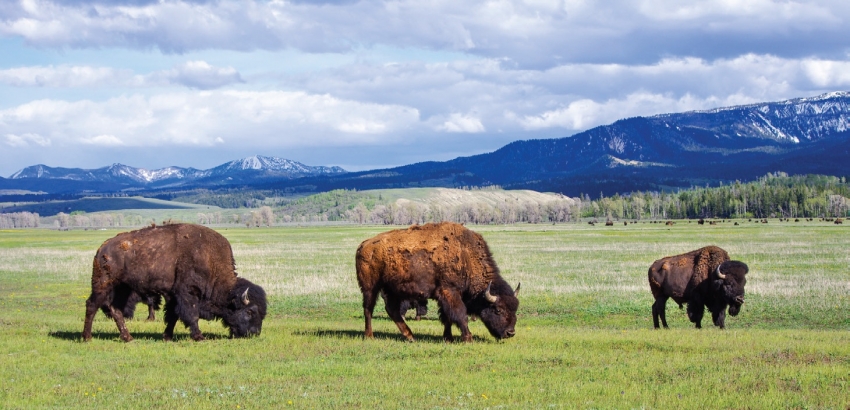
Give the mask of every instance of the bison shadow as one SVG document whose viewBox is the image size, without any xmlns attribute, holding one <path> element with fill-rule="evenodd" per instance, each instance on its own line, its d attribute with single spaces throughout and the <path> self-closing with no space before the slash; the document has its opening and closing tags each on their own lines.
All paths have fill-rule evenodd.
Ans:
<svg viewBox="0 0 850 410">
<path fill-rule="evenodd" d="M 48 333 L 49 337 L 62 340 L 78 342 L 82 342 L 82 333 L 78 331 L 53 331 Z M 162 332 L 133 332 L 131 334 L 134 340 L 147 341 L 164 341 Z M 120 342 L 119 333 L 115 332 L 92 332 L 92 338 L 94 339 Z M 213 340 L 228 339 L 229 337 L 225 335 L 212 333 L 208 333 L 204 335 L 205 340 Z M 173 341 L 192 340 L 188 333 L 183 334 L 175 333 Z"/>
</svg>

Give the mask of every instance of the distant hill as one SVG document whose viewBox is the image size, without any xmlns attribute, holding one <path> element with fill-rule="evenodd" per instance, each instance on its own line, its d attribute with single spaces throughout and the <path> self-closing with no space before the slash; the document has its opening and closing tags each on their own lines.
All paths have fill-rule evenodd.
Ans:
<svg viewBox="0 0 850 410">
<path fill-rule="evenodd" d="M 105 192 L 128 190 L 154 194 L 176 189 L 209 188 L 245 188 L 304 194 L 341 189 L 375 189 L 421 187 L 456 187 L 498 185 L 508 189 L 527 189 L 577 196 L 583 193 L 595 197 L 641 190 L 668 190 L 682 187 L 716 185 L 725 182 L 753 180 L 770 172 L 781 171 L 790 174 L 850 175 L 850 92 L 834 92 L 815 97 L 721 108 L 710 110 L 623 119 L 612 124 L 598 127 L 565 138 L 516 141 L 493 152 L 441 162 L 424 162 L 393 168 L 349 173 L 337 167 L 310 167 L 288 160 L 257 156 L 231 162 L 206 171 L 172 167 L 150 172 L 118 164 L 94 170 L 52 168 L 41 165 L 26 168 L 0 182 L 0 190 L 42 191 L 52 195 L 90 190 Z"/>
</svg>

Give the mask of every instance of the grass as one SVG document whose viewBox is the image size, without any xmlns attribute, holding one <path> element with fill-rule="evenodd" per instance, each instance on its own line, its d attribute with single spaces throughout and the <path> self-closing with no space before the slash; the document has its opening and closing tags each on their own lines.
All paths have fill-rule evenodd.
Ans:
<svg viewBox="0 0 850 410">
<path fill-rule="evenodd" d="M 474 344 L 444 344 L 433 301 L 426 320 L 409 323 L 418 341 L 407 344 L 379 305 L 375 324 L 376 340 L 362 341 L 363 319 L 353 265 L 355 249 L 362 240 L 390 228 L 383 226 L 300 227 L 220 230 L 232 243 L 239 273 L 266 288 L 271 306 L 260 338 L 232 341 L 218 322 L 201 322 L 207 341 L 192 343 L 185 328 L 178 325 L 175 343 L 161 342 L 162 323 L 133 320 L 128 325 L 136 341 L 121 344 L 114 324 L 98 314 L 92 343 L 80 343 L 85 298 L 89 295 L 90 261 L 99 245 L 118 231 L 77 231 L 17 230 L 0 232 L 0 365 L 0 403 L 9 408 L 57 407 L 162 408 L 338 408 L 733 408 L 848 408 L 850 396 L 850 265 L 848 228 L 820 223 L 798 224 L 785 223 L 702 226 L 680 222 L 672 227 L 654 224 L 606 227 L 575 224 L 545 225 L 473 226 L 486 237 L 504 277 L 513 284 L 522 281 L 517 337 L 499 343 L 491 338 L 479 321 L 471 324 Z M 709 244 L 719 245 L 750 266 L 746 302 L 740 316 L 727 318 L 727 329 L 694 329 L 673 302 L 668 303 L 669 331 L 652 330 L 646 270 L 655 259 Z"/>
</svg>

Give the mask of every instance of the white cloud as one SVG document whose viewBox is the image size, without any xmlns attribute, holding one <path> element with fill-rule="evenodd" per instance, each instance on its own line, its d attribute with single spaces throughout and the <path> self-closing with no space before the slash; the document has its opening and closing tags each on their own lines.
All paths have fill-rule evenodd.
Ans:
<svg viewBox="0 0 850 410">
<path fill-rule="evenodd" d="M 43 135 L 61 145 L 85 144 L 103 146 L 129 146 L 146 147 L 169 146 L 215 146 L 227 140 L 255 146 L 311 146 L 385 142 L 398 137 L 397 132 L 419 125 L 418 110 L 407 107 L 346 101 L 326 95 L 312 95 L 300 92 L 232 92 L 163 93 L 146 99 L 142 96 L 118 97 L 103 102 L 83 101 L 72 102 L 41 100 L 0 111 L 0 134 L 16 136 L 7 138 L 7 144 L 19 144 L 28 140 L 21 135 Z"/>
<path fill-rule="evenodd" d="M 20 67 L 0 70 L 0 83 L 21 87 L 51 87 L 55 88 L 76 87 L 109 86 L 127 82 L 132 75 L 130 70 L 123 70 L 105 67 L 97 67 L 63 65 L 59 66 L 40 66 Z"/>
<path fill-rule="evenodd" d="M 731 0 L 615 0 L 603 2 L 563 1 L 484 0 L 461 2 L 442 0 L 425 2 L 415 1 L 296 2 L 251 0 L 131 2 L 126 3 L 26 0 L 0 8 L 0 34 L 24 38 L 28 43 L 44 47 L 122 47 L 142 49 L 157 48 L 167 53 L 184 53 L 191 50 L 220 49 L 247 51 L 296 49 L 308 52 L 351 52 L 363 46 L 385 45 L 395 47 L 462 51 L 484 57 L 507 58 L 522 66 L 550 67 L 567 62 L 605 62 L 654 61 L 666 55 L 690 55 L 707 59 L 728 58 L 748 52 L 777 54 L 789 57 L 816 56 L 821 58 L 845 52 L 850 29 L 844 22 L 850 18 L 850 7 L 840 1 L 811 2 L 778 0 L 735 1 Z"/>
<path fill-rule="evenodd" d="M 808 78 L 814 85 L 824 88 L 833 88 L 846 87 L 850 86 L 850 61 L 807 60 L 801 63 L 803 70 Z"/>
<path fill-rule="evenodd" d="M 51 145 L 51 140 L 40 135 L 31 133 L 26 133 L 21 135 L 9 134 L 5 134 L 5 142 L 8 146 L 13 147 L 28 147 L 32 143 L 42 147 L 47 147 Z"/>
<path fill-rule="evenodd" d="M 0 70 L 0 83 L 18 87 L 81 88 L 114 87 L 118 86 L 135 88 L 177 85 L 197 89 L 216 89 L 233 84 L 244 83 L 239 72 L 234 67 L 215 67 L 204 61 L 187 61 L 168 70 L 162 70 L 143 75 L 135 74 L 132 70 L 107 67 L 99 67 L 72 65 L 19 67 Z"/>
<path fill-rule="evenodd" d="M 486 130 L 480 119 L 473 116 L 456 113 L 452 113 L 444 122 L 435 128 L 439 131 L 443 131 L 451 133 L 478 133 L 485 132 Z"/>
<path fill-rule="evenodd" d="M 127 145 L 124 141 L 113 135 L 99 135 L 92 137 L 83 137 L 78 140 L 84 144 L 93 145 L 104 146 L 108 147 L 113 146 L 123 146 Z"/>
<path fill-rule="evenodd" d="M 189 61 L 175 67 L 171 70 L 156 72 L 146 76 L 146 82 L 154 84 L 161 83 L 182 85 L 190 88 L 206 90 L 220 88 L 227 85 L 244 82 L 237 70 L 232 67 L 215 67 L 204 61 Z"/>
<path fill-rule="evenodd" d="M 237 147 L 304 147 L 301 152 L 338 152 L 345 157 L 358 147 L 357 161 L 401 166 L 405 152 L 417 152 L 418 161 L 488 151 L 518 139 L 559 137 L 627 117 L 808 96 L 850 87 L 850 24 L 850 5 L 843 1 L 761 0 L 615 0 L 595 3 L 582 0 L 363 1 L 203 0 L 22 0 L 0 3 L 0 50 L 8 57 L 0 66 L 0 141 L 0 161 L 31 161 L 13 153 L 63 151 L 76 144 L 89 152 L 160 152 L 159 147 L 185 147 L 228 155 Z"/>
</svg>

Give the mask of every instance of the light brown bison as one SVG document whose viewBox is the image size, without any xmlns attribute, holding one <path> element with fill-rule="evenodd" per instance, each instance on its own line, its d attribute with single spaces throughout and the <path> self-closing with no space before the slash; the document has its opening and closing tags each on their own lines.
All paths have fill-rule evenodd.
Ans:
<svg viewBox="0 0 850 410">
<path fill-rule="evenodd" d="M 385 309 L 405 338 L 413 342 L 414 338 L 401 313 L 401 303 L 406 300 L 436 299 L 439 307 L 439 317 L 444 326 L 444 340 L 452 341 L 451 325 L 455 324 L 460 329 L 462 341 L 473 341 L 468 326 L 468 315 L 478 316 L 491 334 L 498 339 L 514 337 L 519 286 L 514 291 L 501 276 L 483 237 L 459 224 L 444 222 L 438 224 L 414 225 L 409 228 L 385 232 L 361 243 L 356 254 L 356 268 L 358 281 L 363 297 L 366 338 L 373 338 L 372 316 L 377 297 L 383 291 L 386 296 Z"/>
<path fill-rule="evenodd" d="M 179 319 L 189 328 L 192 339 L 198 341 L 204 338 L 198 326 L 198 319 L 221 319 L 233 338 L 259 334 L 266 311 L 266 297 L 262 288 L 243 278 L 237 277 L 230 243 L 217 232 L 203 226 L 188 224 L 171 224 L 151 227 L 120 234 L 104 242 L 98 250 L 93 261 L 92 292 L 86 303 L 86 313 L 82 338 L 90 341 L 93 318 L 99 308 L 109 312 L 116 323 L 122 340 L 128 342 L 132 339 L 125 325 L 124 312 L 129 312 L 128 305 L 139 301 L 154 300 L 161 294 L 166 299 L 164 340 L 172 340 L 175 323 Z"/>
<path fill-rule="evenodd" d="M 649 269 L 648 276 L 651 291 L 655 299 L 652 309 L 654 327 L 659 329 L 659 317 L 664 327 L 667 328 L 665 309 L 668 298 L 672 298 L 681 308 L 684 303 L 688 304 L 687 311 L 689 319 L 700 329 L 705 307 L 712 313 L 714 325 L 725 328 L 725 312 L 728 305 L 730 315 L 734 316 L 738 314 L 744 301 L 744 286 L 746 282 L 747 265 L 738 261 L 730 261 L 727 251 L 715 246 L 708 246 L 684 254 L 662 258 L 654 262 Z"/>
</svg>

